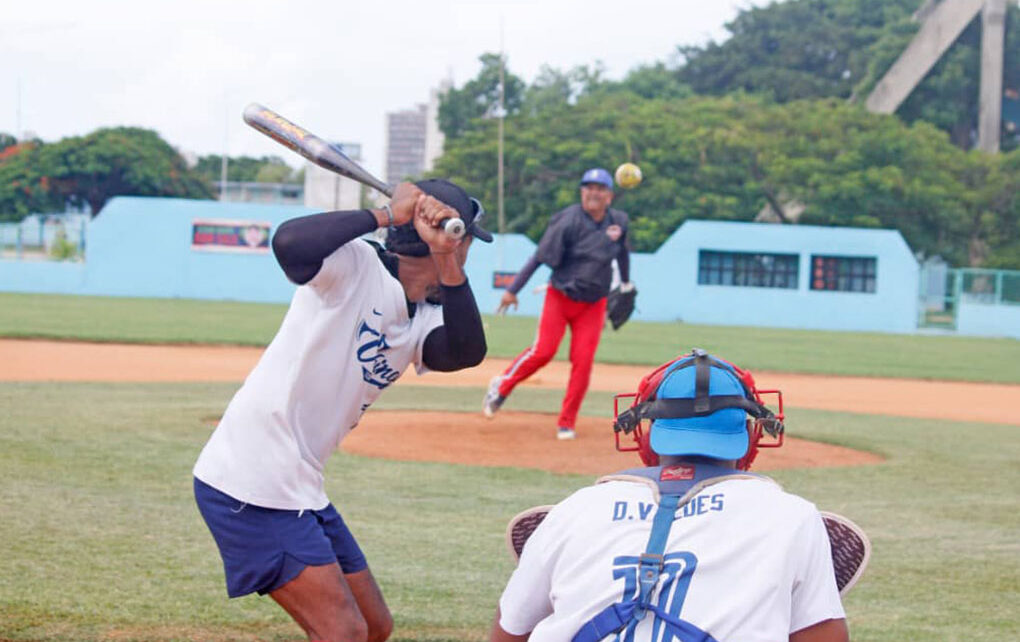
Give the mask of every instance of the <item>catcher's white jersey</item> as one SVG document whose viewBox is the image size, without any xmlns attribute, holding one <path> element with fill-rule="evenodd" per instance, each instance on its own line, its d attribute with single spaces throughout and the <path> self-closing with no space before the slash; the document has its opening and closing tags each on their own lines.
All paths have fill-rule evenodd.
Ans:
<svg viewBox="0 0 1020 642">
<path fill-rule="evenodd" d="M 427 304 L 418 305 L 414 318 L 409 318 L 403 286 L 384 268 L 373 247 L 357 239 L 340 247 L 324 260 L 322 268 L 310 282 L 297 288 L 281 328 L 232 400 L 193 469 L 195 477 L 242 502 L 274 509 L 322 509 L 329 503 L 323 488 L 323 464 L 357 423 L 365 409 L 413 362 L 419 373 L 423 372 L 422 348 L 429 331 L 442 324 L 442 308 Z"/>
<path fill-rule="evenodd" d="M 654 600 L 662 609 L 691 623 L 723 642 L 775 642 L 788 639 L 788 634 L 825 620 L 845 617 L 835 583 L 828 538 L 821 516 L 810 502 L 785 492 L 768 479 L 735 479 L 709 486 L 678 511 L 664 552 L 665 566 Z M 531 536 L 500 601 L 502 629 L 517 636 L 532 631 L 531 642 L 570 640 L 585 623 L 608 605 L 637 596 L 637 557 L 645 551 L 657 506 L 651 487 L 639 482 L 611 481 L 582 489 L 556 506 Z M 669 640 L 659 619 L 649 612 L 636 629 L 635 641 Z"/>
</svg>

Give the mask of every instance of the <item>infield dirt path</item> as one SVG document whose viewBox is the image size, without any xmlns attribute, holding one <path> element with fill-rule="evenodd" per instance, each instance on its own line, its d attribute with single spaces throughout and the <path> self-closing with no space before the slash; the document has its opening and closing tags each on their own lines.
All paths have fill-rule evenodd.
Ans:
<svg viewBox="0 0 1020 642">
<path fill-rule="evenodd" d="M 610 447 L 606 419 L 583 417 L 578 426 L 578 439 L 570 443 L 552 440 L 555 417 L 531 413 L 502 412 L 494 421 L 482 421 L 479 415 L 460 413 L 375 411 L 367 413 L 360 427 L 344 443 L 344 450 L 372 456 L 461 463 L 534 467 L 562 472 L 597 473 L 635 464 L 635 456 L 618 454 Z M 8 340 L 0 339 L 0 381 L 186 382 L 190 381 L 241 382 L 257 361 L 263 349 L 226 346 L 168 346 Z M 755 376 L 760 388 L 782 388 L 786 406 L 860 413 L 1020 425 L 1020 419 L 1011 407 L 1020 399 L 1019 385 L 804 375 L 758 371 Z M 783 449 L 763 451 L 756 469 L 830 465 L 851 465 L 878 461 L 874 455 L 790 438 Z M 506 368 L 506 359 L 489 359 L 478 367 L 456 373 L 431 373 L 421 378 L 409 371 L 400 381 L 403 386 L 485 387 L 491 377 Z M 649 367 L 596 364 L 592 379 L 592 390 L 630 392 Z M 564 389 L 569 372 L 569 363 L 553 362 L 522 386 Z"/>
</svg>

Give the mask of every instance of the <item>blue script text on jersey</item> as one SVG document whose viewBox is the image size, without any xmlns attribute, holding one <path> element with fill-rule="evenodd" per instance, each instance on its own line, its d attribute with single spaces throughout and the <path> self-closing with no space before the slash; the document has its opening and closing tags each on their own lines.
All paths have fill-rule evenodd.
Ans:
<svg viewBox="0 0 1020 642">
<path fill-rule="evenodd" d="M 707 513 L 722 511 L 724 507 L 724 493 L 718 493 L 710 496 L 698 496 L 692 499 L 681 508 L 677 518 L 690 517 Z M 648 520 L 653 514 L 654 504 L 642 502 L 637 502 L 635 507 L 632 502 L 622 501 L 614 502 L 612 521 L 633 520 Z"/>
<path fill-rule="evenodd" d="M 381 389 L 385 388 L 400 376 L 400 372 L 390 367 L 384 352 L 390 348 L 384 335 L 367 324 L 363 319 L 357 335 L 359 341 L 363 340 L 364 335 L 368 335 L 367 339 L 359 345 L 357 352 L 358 360 L 363 363 L 362 370 L 364 381 Z"/>
</svg>

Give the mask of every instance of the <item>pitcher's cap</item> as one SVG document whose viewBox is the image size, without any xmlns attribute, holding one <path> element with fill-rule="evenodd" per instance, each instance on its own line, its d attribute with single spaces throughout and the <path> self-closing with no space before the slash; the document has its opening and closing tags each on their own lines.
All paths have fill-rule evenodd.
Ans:
<svg viewBox="0 0 1020 642">
<path fill-rule="evenodd" d="M 613 190 L 613 180 L 609 172 L 603 168 L 593 168 L 584 172 L 584 173 L 580 181 L 581 186 L 594 183 L 603 185 Z"/>
</svg>

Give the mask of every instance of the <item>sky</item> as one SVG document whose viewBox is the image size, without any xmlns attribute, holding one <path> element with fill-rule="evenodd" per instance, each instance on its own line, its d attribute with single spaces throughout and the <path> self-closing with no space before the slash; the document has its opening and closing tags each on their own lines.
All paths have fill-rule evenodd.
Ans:
<svg viewBox="0 0 1020 642">
<path fill-rule="evenodd" d="M 767 5 L 767 0 L 419 0 L 360 1 L 286 0 L 0 0 L 0 133 L 32 133 L 48 142 L 110 126 L 130 125 L 154 129 L 175 148 L 196 154 L 279 155 L 296 168 L 304 160 L 244 124 L 240 116 L 247 103 L 259 102 L 326 139 L 361 143 L 364 166 L 381 176 L 384 162 L 385 114 L 428 101 L 429 90 L 449 77 L 458 88 L 480 71 L 479 55 L 504 49 L 509 70 L 530 84 L 544 65 L 563 70 L 601 61 L 609 78 L 619 79 L 636 66 L 658 62 L 676 63 L 676 46 L 724 40 L 725 26 L 743 7 Z"/>
</svg>

